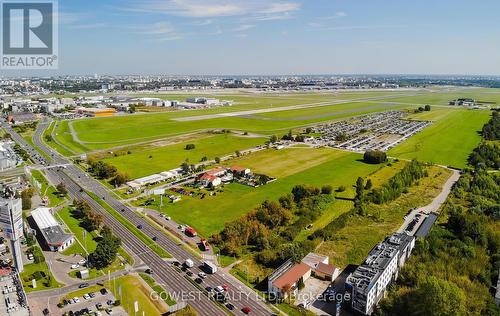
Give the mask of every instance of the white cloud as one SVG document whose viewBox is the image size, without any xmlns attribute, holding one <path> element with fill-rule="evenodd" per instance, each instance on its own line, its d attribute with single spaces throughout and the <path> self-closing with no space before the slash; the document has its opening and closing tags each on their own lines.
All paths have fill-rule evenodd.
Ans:
<svg viewBox="0 0 500 316">
<path fill-rule="evenodd" d="M 209 19 L 205 19 L 207 20 L 196 21 L 193 23 L 192 24 L 192 25 L 197 26 L 204 26 L 211 25 L 213 22 L 213 20 Z"/>
<path fill-rule="evenodd" d="M 301 4 L 282 0 L 162 0 L 150 0 L 139 3 L 124 9 L 134 11 L 141 12 L 160 13 L 177 16 L 200 18 L 220 17 L 227 16 L 261 16 L 281 14 L 298 10 Z"/>
<path fill-rule="evenodd" d="M 256 25 L 246 24 L 242 25 L 241 25 L 233 30 L 236 32 L 242 32 L 247 31 L 251 29 L 256 27 Z"/>
<path fill-rule="evenodd" d="M 178 40 L 183 38 L 183 36 L 177 33 L 177 32 L 169 23 L 165 22 L 159 22 L 154 24 L 135 26 L 132 27 L 134 33 L 139 34 L 149 35 L 155 40 L 161 41 L 165 41 Z"/>
</svg>

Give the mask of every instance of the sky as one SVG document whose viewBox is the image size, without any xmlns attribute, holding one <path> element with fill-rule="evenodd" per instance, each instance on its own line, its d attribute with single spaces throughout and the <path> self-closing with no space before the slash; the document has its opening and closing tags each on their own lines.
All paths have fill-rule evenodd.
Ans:
<svg viewBox="0 0 500 316">
<path fill-rule="evenodd" d="M 366 74 L 467 74 L 500 75 L 500 1 L 496 0 L 417 0 L 152 0 L 59 0 L 59 74 L 154 74 L 177 75 L 231 75 Z M 8 73 L 23 75 L 23 71 Z M 38 74 L 53 74 L 50 70 Z"/>
</svg>

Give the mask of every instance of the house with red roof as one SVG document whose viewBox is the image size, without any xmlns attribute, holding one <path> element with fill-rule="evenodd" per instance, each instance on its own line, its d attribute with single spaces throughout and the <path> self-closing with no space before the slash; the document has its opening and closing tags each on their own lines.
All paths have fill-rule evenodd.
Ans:
<svg viewBox="0 0 500 316">
<path fill-rule="evenodd" d="M 217 176 L 206 173 L 204 173 L 199 179 L 200 182 L 203 186 L 208 187 L 215 187 L 221 184 L 221 178 Z"/>
<path fill-rule="evenodd" d="M 250 174 L 251 174 L 251 170 L 248 168 L 243 167 L 239 166 L 233 166 L 229 168 L 229 171 L 236 177 L 244 177 Z"/>
</svg>

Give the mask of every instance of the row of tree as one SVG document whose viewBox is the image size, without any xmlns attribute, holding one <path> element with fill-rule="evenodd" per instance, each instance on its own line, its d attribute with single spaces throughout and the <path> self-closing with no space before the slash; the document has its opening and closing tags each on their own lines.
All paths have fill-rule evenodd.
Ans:
<svg viewBox="0 0 500 316">
<path fill-rule="evenodd" d="M 118 172 L 117 168 L 110 164 L 103 161 L 92 158 L 88 158 L 87 161 L 88 166 L 88 171 L 96 177 L 102 179 L 110 179 L 110 183 L 115 186 L 118 187 L 124 184 L 129 181 L 129 177 L 126 173 L 122 172 Z"/>
</svg>

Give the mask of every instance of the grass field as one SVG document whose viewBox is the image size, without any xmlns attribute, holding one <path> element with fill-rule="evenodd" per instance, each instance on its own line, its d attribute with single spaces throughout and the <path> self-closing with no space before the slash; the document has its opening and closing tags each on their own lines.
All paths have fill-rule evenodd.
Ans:
<svg viewBox="0 0 500 316">
<path fill-rule="evenodd" d="M 254 188 L 238 184 L 230 184 L 225 186 L 222 193 L 204 198 L 182 196 L 183 201 L 173 204 L 165 202 L 161 210 L 177 221 L 191 225 L 202 235 L 208 236 L 218 232 L 222 229 L 225 222 L 236 219 L 251 210 L 265 200 L 276 200 L 281 196 L 290 192 L 293 187 L 298 184 L 322 185 L 329 184 L 335 188 L 341 185 L 345 185 L 347 190 L 340 195 L 352 198 L 354 192 L 352 186 L 358 176 L 365 176 L 381 167 L 360 162 L 362 155 L 326 148 L 317 149 L 293 148 L 279 151 L 271 150 L 266 150 L 236 159 L 233 163 L 251 168 L 254 172 L 267 174 L 279 178 L 274 182 L 258 188 Z M 159 198 L 150 206 L 159 209 Z M 136 201 L 139 206 L 143 200 Z"/>
<path fill-rule="evenodd" d="M 94 251 L 98 243 L 94 240 L 95 236 L 91 233 L 86 232 L 84 228 L 80 226 L 82 221 L 73 217 L 71 213 L 72 207 L 66 207 L 59 210 L 56 214 L 67 226 L 74 235 L 78 242 L 71 246 L 64 254 L 79 253 L 86 255 L 84 248 L 86 248 L 87 252 L 90 253 Z"/>
<path fill-rule="evenodd" d="M 20 275 L 21 281 L 26 292 L 30 292 L 47 290 L 61 287 L 64 285 L 57 282 L 52 274 L 49 270 L 46 262 L 42 262 L 40 263 L 33 263 L 24 265 L 24 271 Z M 36 280 L 36 288 L 32 288 L 32 282 L 30 276 L 37 271 L 41 271 L 41 272 L 45 273 L 46 277 L 42 279 Z M 48 277 L 52 278 L 51 279 L 51 283 L 48 282 Z"/>
<path fill-rule="evenodd" d="M 41 171 L 33 169 L 31 173 L 33 177 L 41 186 L 39 192 L 41 197 L 47 196 L 49 200 L 49 207 L 54 207 L 59 205 L 63 203 L 67 198 L 60 196 L 55 187 L 50 185 L 49 184 L 44 175 Z"/>
<path fill-rule="evenodd" d="M 144 142 L 210 129 L 226 128 L 266 134 L 282 134 L 288 130 L 319 122 L 338 119 L 370 112 L 401 108 L 413 108 L 420 104 L 447 105 L 449 100 L 461 97 L 471 97 L 481 100 L 500 103 L 500 89 L 483 89 L 455 88 L 453 89 L 435 89 L 431 91 L 352 91 L 310 94 L 305 93 L 269 94 L 253 94 L 215 95 L 220 99 L 234 100 L 236 105 L 209 109 L 182 111 L 171 111 L 160 113 L 130 115 L 59 122 L 55 128 L 56 138 L 63 146 L 54 142 L 50 144 L 67 156 L 69 150 L 75 154 Z M 231 112 L 244 110 L 270 108 L 344 100 L 357 100 L 376 97 L 382 98 L 375 100 L 367 100 L 327 106 L 258 114 L 251 117 L 222 117 L 198 121 L 175 121 L 174 119 L 182 117 Z M 152 96 L 168 99 L 182 100 L 189 95 L 173 94 L 139 95 L 137 96 Z M 70 124 L 74 129 L 78 139 L 72 139 Z"/>
<path fill-rule="evenodd" d="M 379 214 L 381 220 L 375 220 L 370 217 L 360 217 L 354 216 L 350 218 L 347 226 L 337 231 L 332 241 L 325 241 L 317 250 L 320 254 L 329 255 L 331 263 L 342 268 L 349 264 L 360 264 L 370 250 L 385 237 L 389 234 L 397 230 L 403 222 L 404 215 L 411 209 L 415 207 L 427 205 L 442 190 L 442 186 L 450 176 L 451 171 L 438 167 L 434 166 L 429 168 L 429 176 L 419 180 L 418 184 L 410 188 L 408 193 L 389 203 L 381 205 L 368 204 L 368 210 L 369 214 Z"/>
<path fill-rule="evenodd" d="M 150 299 L 150 291 L 136 275 L 128 275 L 106 282 L 105 285 L 114 294 L 115 298 L 120 299 L 122 306 L 129 315 L 150 315 L 152 316 L 157 315 L 159 316 L 167 312 L 167 311 L 160 302 Z M 134 304 L 137 300 L 139 307 L 139 312 L 134 314 Z M 119 288 L 121 288 L 121 298 L 119 295 Z"/>
<path fill-rule="evenodd" d="M 445 112 L 441 111 L 435 114 L 436 121 L 430 126 L 389 151 L 390 156 L 409 159 L 416 159 L 429 162 L 461 168 L 465 167 L 467 158 L 470 153 L 479 143 L 481 139 L 479 132 L 484 124 L 489 120 L 490 112 L 485 110 L 450 110 Z M 420 118 L 418 113 L 414 118 Z M 421 114 L 425 116 L 432 114 Z"/>
<path fill-rule="evenodd" d="M 206 135 L 199 139 L 166 146 L 140 146 L 136 148 L 129 148 L 131 154 L 125 153 L 116 157 L 111 156 L 103 160 L 117 167 L 118 170 L 127 173 L 131 179 L 133 179 L 179 167 L 186 159 L 193 164 L 199 163 L 202 157 L 207 157 L 210 161 L 217 157 L 222 157 L 229 154 L 233 154 L 237 150 L 243 150 L 263 144 L 267 140 L 263 138 L 245 137 L 240 137 L 228 134 L 223 134 L 219 135 Z M 185 149 L 186 144 L 194 144 L 196 149 L 188 150 Z"/>
</svg>

